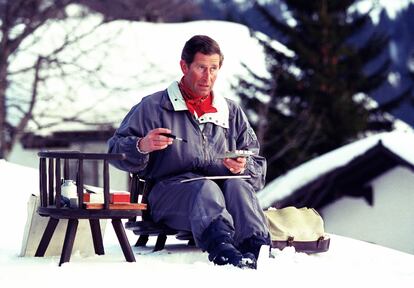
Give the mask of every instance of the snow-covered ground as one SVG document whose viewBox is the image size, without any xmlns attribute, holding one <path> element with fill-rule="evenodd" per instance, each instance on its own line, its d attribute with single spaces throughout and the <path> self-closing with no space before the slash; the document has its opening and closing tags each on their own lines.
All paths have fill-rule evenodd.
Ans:
<svg viewBox="0 0 414 288">
<path fill-rule="evenodd" d="M 328 252 L 312 255 L 296 253 L 291 249 L 272 251 L 275 258 L 261 257 L 257 270 L 243 270 L 230 266 L 215 266 L 207 260 L 207 254 L 195 248 L 187 248 L 184 243 L 172 238 L 167 241 L 167 249 L 155 253 L 151 253 L 151 248 L 133 248 L 136 258 L 136 263 L 126 263 L 111 226 L 107 225 L 104 241 L 106 255 L 84 257 L 78 252 L 74 252 L 70 262 L 58 267 L 59 257 L 55 256 L 41 258 L 27 257 L 19 257 L 27 212 L 26 205 L 30 194 L 38 194 L 38 173 L 36 169 L 28 168 L 0 160 L 0 189 L 2 197 L 0 204 L 0 226 L 2 230 L 0 241 L 0 287 L 70 287 L 74 285 L 83 287 L 94 286 L 109 287 L 113 286 L 132 287 L 148 284 L 171 287 L 262 287 L 266 286 L 277 287 L 285 286 L 298 287 L 372 287 L 388 285 L 392 287 L 412 287 L 414 280 L 414 256 L 376 245 L 336 235 L 331 235 L 331 246 Z M 136 236 L 127 231 L 131 244 L 136 241 Z"/>
</svg>

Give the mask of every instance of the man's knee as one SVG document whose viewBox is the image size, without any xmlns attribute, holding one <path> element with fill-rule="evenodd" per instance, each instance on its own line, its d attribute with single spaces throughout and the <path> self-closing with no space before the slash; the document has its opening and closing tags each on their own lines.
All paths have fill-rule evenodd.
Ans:
<svg viewBox="0 0 414 288">
<path fill-rule="evenodd" d="M 254 194 L 254 190 L 252 186 L 246 181 L 242 179 L 228 179 L 223 183 L 222 187 L 222 191 L 226 198 L 227 199 L 234 199 L 234 197 L 245 197 L 249 195 Z"/>
<path fill-rule="evenodd" d="M 235 189 L 239 188 L 244 189 L 252 189 L 252 186 L 246 180 L 240 179 L 227 179 L 223 184 L 222 188 L 226 190 L 229 189 Z"/>
<path fill-rule="evenodd" d="M 198 200 L 207 201 L 212 201 L 217 203 L 224 204 L 225 202 L 221 188 L 213 181 L 211 180 L 202 180 L 195 189 L 196 189 L 197 197 Z"/>
</svg>

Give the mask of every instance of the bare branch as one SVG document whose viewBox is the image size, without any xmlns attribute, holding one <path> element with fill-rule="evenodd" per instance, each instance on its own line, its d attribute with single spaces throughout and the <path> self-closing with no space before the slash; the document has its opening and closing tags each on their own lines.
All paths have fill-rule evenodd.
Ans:
<svg viewBox="0 0 414 288">
<path fill-rule="evenodd" d="M 34 74 L 34 79 L 32 85 L 32 91 L 29 106 L 27 110 L 17 126 L 16 127 L 16 131 L 23 131 L 29 121 L 32 117 L 33 110 L 37 99 L 38 93 L 38 87 L 40 80 L 40 76 L 39 76 L 43 59 L 43 58 L 39 56 L 36 62 Z"/>
<path fill-rule="evenodd" d="M 9 48 L 10 54 L 14 53 L 21 43 L 27 36 L 32 34 L 47 21 L 53 18 L 57 18 L 62 12 L 64 7 L 73 2 L 73 0 L 62 0 L 58 1 L 55 1 L 41 11 L 37 11 L 37 13 L 29 14 L 28 18 L 25 22 L 26 25 L 22 33 L 13 39 L 10 39 Z M 44 2 L 45 1 L 39 1 L 37 4 L 39 10 Z M 22 5 L 28 4 L 24 1 L 19 3 Z"/>
</svg>

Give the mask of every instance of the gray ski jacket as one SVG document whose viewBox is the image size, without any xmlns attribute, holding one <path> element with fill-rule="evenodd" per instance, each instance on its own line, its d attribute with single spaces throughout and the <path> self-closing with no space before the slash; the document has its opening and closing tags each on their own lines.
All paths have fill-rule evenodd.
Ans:
<svg viewBox="0 0 414 288">
<path fill-rule="evenodd" d="M 108 141 L 109 153 L 126 153 L 127 160 L 110 162 L 111 164 L 122 170 L 138 174 L 142 178 L 155 182 L 173 177 L 180 180 L 199 176 L 233 175 L 222 163 L 223 159 L 217 157 L 227 151 L 244 149 L 252 151 L 256 154 L 247 158 L 247 166 L 244 174 L 252 176 L 249 182 L 256 191 L 262 189 L 265 183 L 266 167 L 266 161 L 264 157 L 258 155 L 259 151 L 259 144 L 257 138 L 244 113 L 238 104 L 232 100 L 214 95 L 213 106 L 223 112 L 224 118 L 216 117 L 215 113 L 208 113 L 197 119 L 188 112 L 176 81 L 165 90 L 157 92 L 144 98 L 130 110 L 113 136 Z M 176 136 L 187 140 L 189 142 L 175 141 L 165 149 L 152 152 L 148 154 L 139 153 L 136 148 L 137 137 L 143 137 L 151 130 L 156 128 L 169 128 Z M 204 124 L 201 130 L 199 123 Z"/>
</svg>

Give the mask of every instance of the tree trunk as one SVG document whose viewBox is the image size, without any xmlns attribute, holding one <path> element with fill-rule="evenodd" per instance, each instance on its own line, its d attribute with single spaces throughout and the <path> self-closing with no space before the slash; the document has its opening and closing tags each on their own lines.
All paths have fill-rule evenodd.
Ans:
<svg viewBox="0 0 414 288">
<path fill-rule="evenodd" d="M 7 60 L 8 56 L 7 41 L 4 39 L 7 39 L 7 35 L 4 34 L 5 30 L 3 29 L 2 33 L 3 33 L 1 42 L 0 51 L 0 159 L 6 158 L 6 156 L 8 153 L 8 149 L 6 133 L 7 133 L 6 129 L 7 129 L 6 121 L 7 117 L 6 96 L 6 92 L 8 84 L 7 78 L 8 64 Z"/>
</svg>

